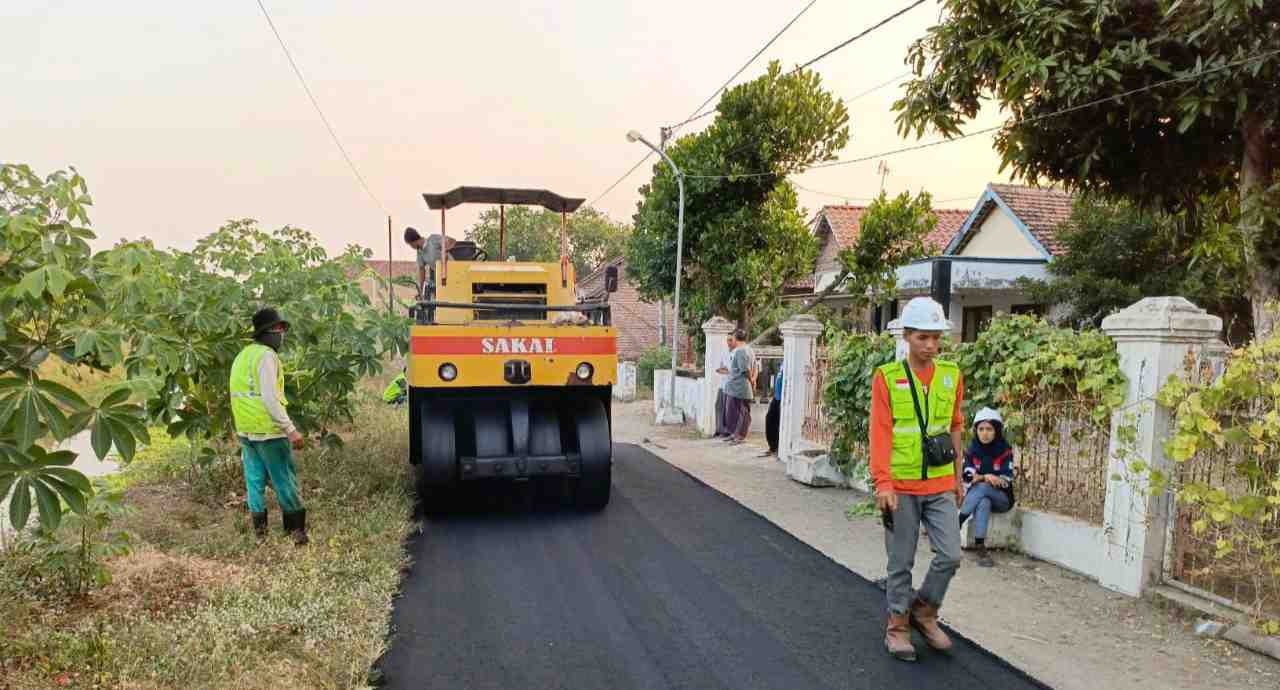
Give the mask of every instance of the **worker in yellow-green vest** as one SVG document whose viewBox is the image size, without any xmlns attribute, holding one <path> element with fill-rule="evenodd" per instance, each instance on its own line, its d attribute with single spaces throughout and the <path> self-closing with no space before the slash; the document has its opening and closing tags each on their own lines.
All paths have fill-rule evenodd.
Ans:
<svg viewBox="0 0 1280 690">
<path fill-rule="evenodd" d="M 268 480 L 276 494 L 282 513 L 283 528 L 299 546 L 307 544 L 306 513 L 299 493 L 291 449 L 303 448 L 304 438 L 287 415 L 283 372 L 278 353 L 282 347 L 289 325 L 274 308 L 260 309 L 253 317 L 253 342 L 240 351 L 232 366 L 230 380 L 231 403 L 236 433 L 242 446 L 242 459 L 253 528 L 259 537 L 265 537 L 268 525 L 265 491 Z"/>
<path fill-rule="evenodd" d="M 919 629 L 931 649 L 949 652 L 953 642 L 938 624 L 938 611 L 961 560 L 958 501 L 963 491 L 959 466 L 962 455 L 961 435 L 965 425 L 962 413 L 963 382 L 958 365 L 938 358 L 942 335 L 951 328 L 941 305 L 926 296 L 908 301 L 900 316 L 908 351 L 905 359 L 880 366 L 873 372 L 870 418 L 870 469 L 885 530 L 887 561 L 886 593 L 888 610 L 885 643 L 888 652 L 900 660 L 916 660 L 910 627 Z M 928 536 L 935 554 L 919 590 L 912 597 L 912 572 L 922 523 L 927 525 Z"/>
<path fill-rule="evenodd" d="M 382 397 L 385 403 L 395 405 L 403 404 L 407 398 L 408 392 L 408 387 L 405 372 L 403 371 L 393 379 L 384 390 Z"/>
</svg>

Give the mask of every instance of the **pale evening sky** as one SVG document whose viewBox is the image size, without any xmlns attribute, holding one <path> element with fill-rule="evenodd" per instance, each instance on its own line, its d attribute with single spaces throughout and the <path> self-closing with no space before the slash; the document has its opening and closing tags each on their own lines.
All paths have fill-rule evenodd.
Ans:
<svg viewBox="0 0 1280 690">
<path fill-rule="evenodd" d="M 405 225 L 438 232 L 438 213 L 429 213 L 419 195 L 463 184 L 544 187 L 567 196 L 594 198 L 645 153 L 623 135 L 638 128 L 656 141 L 658 128 L 684 119 L 808 2 L 734 0 L 382 2 L 265 0 L 268 9 L 330 121 L 371 187 L 394 216 L 396 259 L 410 258 L 398 235 Z M 254 0 L 211 2 L 9 0 L 0 6 L 0 161 L 30 163 L 39 173 L 74 164 L 87 178 L 96 203 L 91 215 L 101 248 L 123 238 L 150 237 L 162 246 L 187 247 L 229 218 L 254 217 L 270 228 L 288 223 L 309 229 L 332 251 L 354 242 L 386 254 L 386 217 L 354 178 L 304 94 Z M 928 189 L 946 207 L 969 207 L 990 180 L 1003 180 L 989 135 L 888 158 L 887 191 Z M 931 1 L 815 65 L 828 89 L 847 100 L 905 71 L 906 46 L 938 19 L 938 6 Z M 771 58 L 789 67 L 808 60 L 908 4 L 907 0 L 820 0 L 736 81 L 758 77 Z M 889 107 L 899 91 L 894 85 L 850 103 L 851 139 L 841 158 L 868 155 L 914 142 L 898 138 Z M 881 179 L 875 161 L 808 172 L 796 181 L 811 189 L 859 198 L 877 194 Z M 629 222 L 649 170 L 646 164 L 597 204 L 613 218 Z M 462 209 L 449 214 L 450 235 L 460 235 L 480 210 Z M 811 212 L 839 200 L 802 190 L 801 202 Z M 989 112 L 972 129 L 999 122 Z"/>
</svg>

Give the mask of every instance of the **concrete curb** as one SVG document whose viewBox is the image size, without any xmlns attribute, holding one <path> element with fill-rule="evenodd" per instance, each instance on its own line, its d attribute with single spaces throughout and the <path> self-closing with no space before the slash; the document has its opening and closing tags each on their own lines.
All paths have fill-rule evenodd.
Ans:
<svg viewBox="0 0 1280 690">
<path fill-rule="evenodd" d="M 1160 585 L 1152 588 L 1153 595 L 1187 612 L 1219 620 L 1224 619 L 1231 622 L 1222 626 L 1206 626 L 1206 629 L 1214 631 L 1203 635 L 1224 639 L 1257 653 L 1280 660 L 1280 637 L 1271 637 L 1261 636 L 1255 633 L 1244 615 L 1236 611 L 1228 609 L 1213 602 L 1165 585 Z"/>
</svg>

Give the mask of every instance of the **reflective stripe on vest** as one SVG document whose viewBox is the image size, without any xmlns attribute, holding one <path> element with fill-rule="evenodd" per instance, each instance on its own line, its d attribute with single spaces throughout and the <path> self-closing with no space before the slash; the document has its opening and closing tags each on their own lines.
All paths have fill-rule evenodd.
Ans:
<svg viewBox="0 0 1280 690">
<path fill-rule="evenodd" d="M 884 378 L 888 391 L 894 426 L 891 459 L 891 477 L 896 480 L 920 480 L 955 475 L 954 463 L 939 467 L 928 467 L 926 472 L 920 427 L 908 382 L 905 361 L 888 363 L 878 368 Z M 958 366 L 946 360 L 936 360 L 932 384 L 928 387 L 927 402 L 928 416 L 926 420 L 930 436 L 949 432 L 960 378 Z M 926 397 L 918 378 L 913 374 L 910 380 L 915 385 L 921 406 L 921 413 L 925 411 Z"/>
<path fill-rule="evenodd" d="M 247 346 L 239 353 L 232 366 L 230 380 L 231 405 L 235 428 L 238 434 L 284 434 L 283 430 L 272 420 L 262 398 L 258 383 L 258 367 L 263 356 L 271 350 L 258 342 Z M 276 390 L 278 399 L 282 407 L 288 407 L 284 392 L 283 368 L 277 362 Z"/>
</svg>

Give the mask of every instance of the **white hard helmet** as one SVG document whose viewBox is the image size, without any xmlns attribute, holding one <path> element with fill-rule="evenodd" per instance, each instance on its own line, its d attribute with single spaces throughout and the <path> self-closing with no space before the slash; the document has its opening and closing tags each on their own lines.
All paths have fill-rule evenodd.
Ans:
<svg viewBox="0 0 1280 690">
<path fill-rule="evenodd" d="M 984 407 L 976 413 L 973 424 L 975 426 L 980 423 L 985 421 L 990 422 L 994 422 L 1003 425 L 1002 417 L 998 411 L 989 407 Z"/>
<path fill-rule="evenodd" d="M 947 332 L 952 328 L 940 304 L 928 297 L 915 297 L 906 304 L 899 318 L 902 326 L 913 330 L 937 332 Z"/>
</svg>

